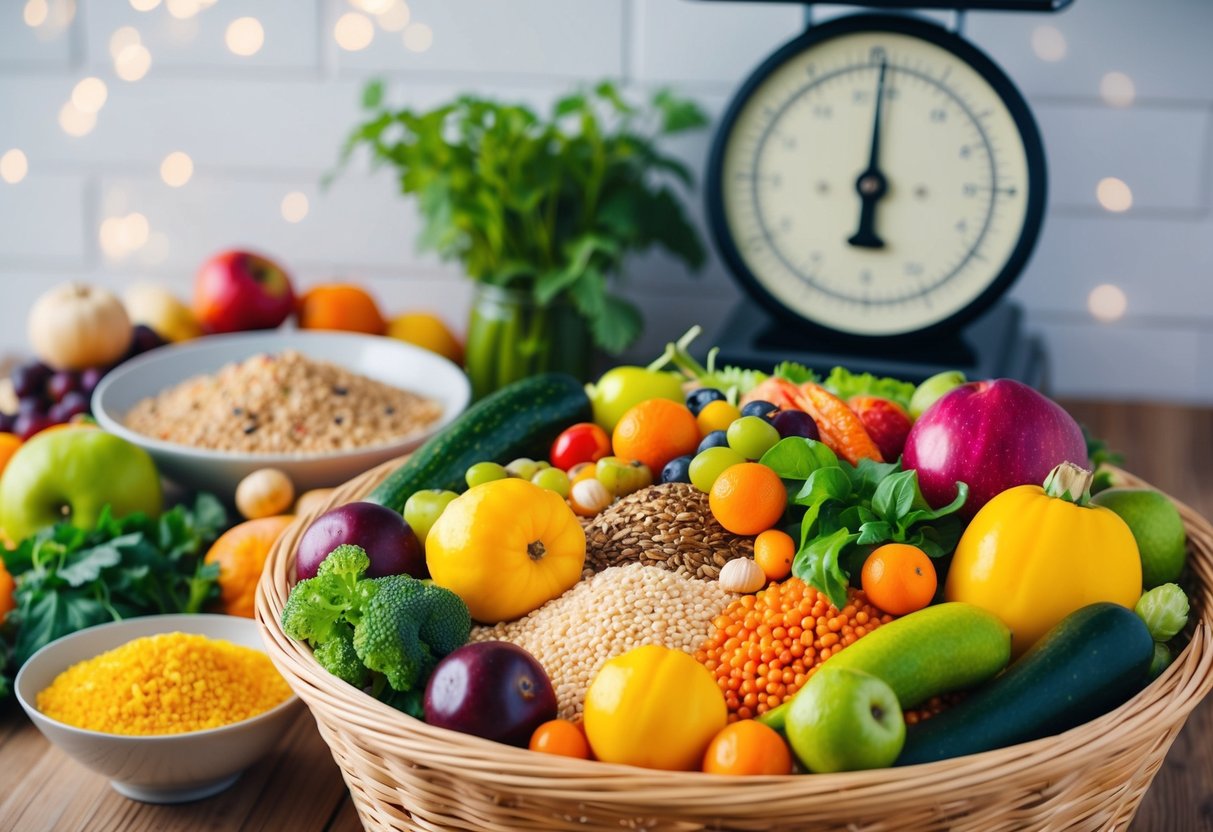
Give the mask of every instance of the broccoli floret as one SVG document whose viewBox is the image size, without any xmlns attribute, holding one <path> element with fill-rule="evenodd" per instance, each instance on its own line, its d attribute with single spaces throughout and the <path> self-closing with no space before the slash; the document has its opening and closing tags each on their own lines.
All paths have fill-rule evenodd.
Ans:
<svg viewBox="0 0 1213 832">
<path fill-rule="evenodd" d="M 356 687 L 363 688 L 370 682 L 370 673 L 358 657 L 353 645 L 353 628 L 347 624 L 337 624 L 333 636 L 314 649 L 314 655 L 317 660 L 327 671 Z"/>
<path fill-rule="evenodd" d="M 307 640 L 315 647 L 333 638 L 339 624 L 356 625 L 364 608 L 377 588 L 375 582 L 360 579 L 370 565 L 369 557 L 361 547 L 343 544 L 332 551 L 320 564 L 316 576 L 299 582 L 292 590 L 284 607 L 282 624 L 287 635 L 298 640 Z"/>
<path fill-rule="evenodd" d="M 379 588 L 365 608 L 362 619 L 355 628 L 353 644 L 358 656 L 367 667 L 384 675 L 395 691 L 409 691 L 422 686 L 438 659 L 465 643 L 470 633 L 470 616 L 466 606 L 457 595 L 440 587 L 428 586 L 406 575 L 395 575 L 372 580 Z"/>
</svg>

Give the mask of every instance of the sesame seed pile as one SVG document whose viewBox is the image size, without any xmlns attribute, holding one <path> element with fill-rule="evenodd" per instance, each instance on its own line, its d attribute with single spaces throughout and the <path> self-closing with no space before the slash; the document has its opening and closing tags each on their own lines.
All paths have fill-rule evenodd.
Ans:
<svg viewBox="0 0 1213 832">
<path fill-rule="evenodd" d="M 291 690 L 264 652 L 199 635 L 175 632 L 140 638 L 68 668 L 37 696 L 37 708 L 52 719 L 87 730 L 126 735 L 165 735 L 215 728 L 245 720 L 276 706 L 291 696 Z"/>
<path fill-rule="evenodd" d="M 557 694 L 560 717 L 568 719 L 580 718 L 585 693 L 597 670 L 608 660 L 638 646 L 657 644 L 692 654 L 706 638 L 714 618 L 737 596 L 720 588 L 717 582 L 692 578 L 658 567 L 632 563 L 599 572 L 517 621 L 472 629 L 471 641 L 503 640 L 516 644 L 531 653 L 547 671 Z"/>
</svg>

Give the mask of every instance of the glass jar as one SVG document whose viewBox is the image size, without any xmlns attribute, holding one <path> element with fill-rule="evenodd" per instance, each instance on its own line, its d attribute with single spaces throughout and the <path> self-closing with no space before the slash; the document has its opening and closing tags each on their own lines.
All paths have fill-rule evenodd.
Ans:
<svg viewBox="0 0 1213 832">
<path fill-rule="evenodd" d="M 516 380 L 542 372 L 564 371 L 586 382 L 592 367 L 593 344 L 588 325 L 568 299 L 561 296 L 545 306 L 538 304 L 530 291 L 510 289 L 477 282 L 473 296 L 466 342 L 465 365 L 471 383 L 474 401 Z"/>
</svg>

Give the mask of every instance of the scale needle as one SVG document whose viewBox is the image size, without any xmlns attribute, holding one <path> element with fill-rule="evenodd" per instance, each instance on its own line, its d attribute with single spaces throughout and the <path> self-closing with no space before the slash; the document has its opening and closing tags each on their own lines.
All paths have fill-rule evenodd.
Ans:
<svg viewBox="0 0 1213 832">
<path fill-rule="evenodd" d="M 878 78 L 870 154 L 868 166 L 859 176 L 856 182 L 856 188 L 861 201 L 861 207 L 857 232 L 847 240 L 850 245 L 863 248 L 884 248 L 885 242 L 875 233 L 875 211 L 878 201 L 887 193 L 888 185 L 885 175 L 879 168 L 879 155 L 884 89 L 888 64 L 886 59 L 882 59 Z"/>
</svg>

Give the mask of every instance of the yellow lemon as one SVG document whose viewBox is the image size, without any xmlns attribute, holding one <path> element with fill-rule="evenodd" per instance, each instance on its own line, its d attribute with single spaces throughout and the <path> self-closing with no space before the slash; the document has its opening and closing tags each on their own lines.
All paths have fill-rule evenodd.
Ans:
<svg viewBox="0 0 1213 832">
<path fill-rule="evenodd" d="M 463 346 L 442 320 L 434 314 L 420 312 L 404 313 L 390 321 L 388 329 L 389 336 L 421 347 L 443 356 L 457 364 L 462 364 L 463 356 Z"/>
</svg>

